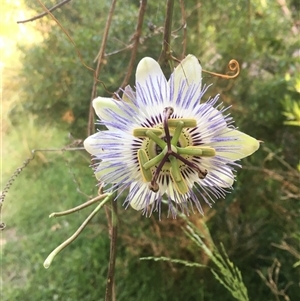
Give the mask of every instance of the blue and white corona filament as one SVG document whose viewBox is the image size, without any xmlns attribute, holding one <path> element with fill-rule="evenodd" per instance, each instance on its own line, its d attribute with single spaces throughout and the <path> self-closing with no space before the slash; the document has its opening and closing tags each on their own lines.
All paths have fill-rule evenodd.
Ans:
<svg viewBox="0 0 300 301">
<path fill-rule="evenodd" d="M 85 140 L 84 145 L 87 151 L 93 155 L 97 163 L 94 165 L 96 177 L 102 182 L 110 185 L 111 190 L 118 186 L 119 191 L 129 188 L 125 203 L 138 210 L 143 210 L 146 214 L 156 210 L 160 211 L 162 199 L 168 200 L 169 212 L 174 216 L 178 206 L 184 211 L 195 207 L 202 213 L 199 199 L 204 199 L 208 204 L 215 198 L 225 197 L 226 192 L 231 189 L 234 181 L 234 167 L 239 166 L 236 161 L 250 155 L 259 148 L 259 141 L 235 129 L 232 123 L 232 119 L 228 114 L 224 115 L 226 109 L 216 106 L 218 95 L 204 103 L 199 103 L 206 89 L 201 90 L 202 69 L 196 57 L 189 55 L 175 68 L 168 82 L 158 63 L 150 57 L 143 58 L 138 64 L 136 74 L 136 93 L 129 86 L 124 89 L 123 99 L 117 100 L 110 98 L 98 97 L 93 102 L 93 106 L 100 120 L 100 124 L 106 126 L 107 130 L 98 132 Z"/>
</svg>

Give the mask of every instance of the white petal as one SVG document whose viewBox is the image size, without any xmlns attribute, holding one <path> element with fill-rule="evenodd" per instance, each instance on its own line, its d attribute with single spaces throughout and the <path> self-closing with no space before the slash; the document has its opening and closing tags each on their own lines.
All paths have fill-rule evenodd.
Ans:
<svg viewBox="0 0 300 301">
<path fill-rule="evenodd" d="M 168 93 L 167 82 L 165 77 L 158 63 L 153 59 L 148 57 L 144 57 L 139 63 L 137 67 L 136 74 L 136 83 L 137 101 L 143 101 L 144 104 L 149 104 L 149 105 L 157 103 L 161 103 L 167 100 Z"/>
<path fill-rule="evenodd" d="M 215 135 L 215 133 L 222 133 L 223 129 L 227 128 L 227 124 L 222 113 L 218 110 L 209 104 L 207 103 L 203 103 L 199 105 L 198 109 L 199 111 L 197 116 L 198 122 L 198 132 L 200 133 L 202 140 L 203 143 L 209 143 L 210 146 L 211 137 Z"/>
<path fill-rule="evenodd" d="M 101 97 L 97 97 L 97 98 L 93 100 L 93 107 L 96 113 L 101 120 L 105 120 L 108 121 L 112 120 L 112 118 L 108 113 L 107 115 L 107 110 L 111 110 L 116 113 L 122 116 L 125 115 L 120 107 L 120 101 L 117 101 L 111 98 Z"/>
<path fill-rule="evenodd" d="M 136 92 L 128 85 L 124 88 L 124 92 L 122 96 L 123 101 L 128 102 L 126 103 L 131 103 L 133 102 L 131 101 L 136 99 Z"/>
<path fill-rule="evenodd" d="M 187 57 L 183 59 L 175 69 L 173 73 L 174 79 L 177 83 L 182 80 L 186 80 L 188 84 L 188 85 L 193 84 L 199 85 L 200 91 L 201 89 L 202 75 L 202 68 L 200 64 L 198 59 L 194 56 L 192 55 L 188 55 Z"/>
<path fill-rule="evenodd" d="M 257 151 L 260 145 L 258 140 L 244 133 L 237 130 L 227 129 L 220 135 L 219 139 L 220 138 L 225 138 L 224 141 L 210 143 L 210 147 L 225 147 L 221 151 L 217 151 L 217 155 L 225 157 L 231 160 L 238 160 L 248 156 L 252 154 Z M 226 142 L 226 138 L 233 138 L 227 141 Z"/>
<path fill-rule="evenodd" d="M 93 155 L 97 155 L 103 152 L 103 150 L 101 147 L 101 139 L 99 139 L 99 132 L 88 137 L 84 140 L 84 147 L 89 153 Z"/>
<path fill-rule="evenodd" d="M 118 176 L 116 172 L 119 167 L 117 166 L 112 166 L 112 164 L 108 162 L 102 161 L 95 172 L 95 175 L 98 180 L 103 180 L 103 177 L 108 176 L 111 178 L 111 173 L 115 173 L 114 177 L 112 178 L 114 179 L 113 183 L 115 183 L 119 182 L 121 178 L 124 178 L 122 176 Z M 102 141 L 97 137 L 99 137 L 98 133 L 95 134 L 85 139 L 84 144 L 85 149 L 91 154 L 96 156 L 100 154 L 103 154 L 104 150 L 101 147 Z"/>
<path fill-rule="evenodd" d="M 178 204 L 179 204 L 186 201 L 188 197 L 188 193 L 184 194 L 181 194 L 176 191 L 175 184 L 171 183 L 170 183 L 167 189 L 167 194 L 171 200 Z"/>
<path fill-rule="evenodd" d="M 124 174 L 123 173 L 121 177 L 121 173 L 117 173 L 117 170 L 120 168 L 117 166 L 112 166 L 112 164 L 108 162 L 102 161 L 99 165 L 97 170 L 95 171 L 95 175 L 98 180 L 102 180 L 105 182 L 107 182 L 109 181 L 106 181 L 107 177 L 110 179 L 114 178 L 112 179 L 114 180 L 110 180 L 109 183 L 117 183 L 121 181 L 124 176 Z"/>
<path fill-rule="evenodd" d="M 216 185 L 213 186 L 217 186 L 225 188 L 229 188 L 233 185 L 234 181 L 234 177 L 231 170 L 230 171 L 229 167 L 226 174 L 223 172 L 215 170 L 212 172 L 211 173 L 211 177 L 214 178 Z M 223 169 L 225 169 L 224 167 Z"/>
<path fill-rule="evenodd" d="M 130 190 L 129 195 L 131 198 L 129 201 L 131 206 L 136 210 L 140 210 L 144 209 L 148 205 L 152 204 L 159 195 L 159 193 L 155 193 L 149 190 L 148 183 L 141 183 L 143 184 L 137 183 L 132 183 L 130 187 Z M 138 184 L 140 186 L 137 191 L 134 191 L 136 188 Z M 133 197 L 130 195 L 134 193 Z"/>
<path fill-rule="evenodd" d="M 231 168 L 224 163 L 220 162 L 219 161 L 217 165 L 212 159 L 205 157 L 203 157 L 200 164 L 201 168 L 205 168 L 208 172 L 208 173 L 204 179 L 199 181 L 202 184 L 206 186 L 212 186 L 210 187 L 217 186 L 227 188 L 231 187 L 233 185 L 234 181 L 234 176 Z"/>
<path fill-rule="evenodd" d="M 193 98 L 195 99 L 190 102 L 194 103 L 199 97 L 201 93 L 202 73 L 202 68 L 197 58 L 193 55 L 189 55 L 184 59 L 183 59 L 175 69 L 171 77 L 171 82 L 173 79 L 174 91 L 174 100 L 177 100 L 178 93 L 180 88 L 180 95 L 184 95 L 188 88 L 191 84 L 195 85 L 196 92 Z M 187 84 L 182 88 L 183 83 Z M 170 85 L 170 80 L 169 83 Z"/>
<path fill-rule="evenodd" d="M 207 168 L 208 172 L 208 173 L 204 180 L 199 180 L 202 185 L 213 187 L 217 187 L 216 186 L 224 188 L 229 188 L 233 185 L 234 181 L 234 176 L 231 169 L 228 167 L 224 165 L 223 167 L 216 169 L 211 170 L 205 166 Z"/>
</svg>

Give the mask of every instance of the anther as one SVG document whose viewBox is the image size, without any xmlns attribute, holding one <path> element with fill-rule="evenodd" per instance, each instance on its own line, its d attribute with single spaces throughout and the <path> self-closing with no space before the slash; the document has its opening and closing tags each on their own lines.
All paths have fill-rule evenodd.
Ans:
<svg viewBox="0 0 300 301">
<path fill-rule="evenodd" d="M 144 149 L 139 149 L 137 155 L 138 153 L 138 160 L 140 168 L 143 178 L 144 182 L 147 182 L 151 181 L 152 177 L 152 173 L 150 169 L 148 169 L 144 168 L 144 166 L 148 161 L 149 163 L 149 159 L 147 155 L 147 154 Z"/>
<path fill-rule="evenodd" d="M 175 127 L 179 124 L 177 123 L 183 122 L 182 128 L 192 128 L 197 126 L 197 122 L 196 119 L 180 118 L 176 118 L 178 119 L 168 119 L 168 121 L 167 122 L 169 127 Z"/>
<path fill-rule="evenodd" d="M 160 136 L 162 134 L 162 130 L 157 128 L 135 128 L 133 131 L 133 136 L 138 137 L 147 137 L 147 132 L 150 131 L 153 135 Z"/>
</svg>

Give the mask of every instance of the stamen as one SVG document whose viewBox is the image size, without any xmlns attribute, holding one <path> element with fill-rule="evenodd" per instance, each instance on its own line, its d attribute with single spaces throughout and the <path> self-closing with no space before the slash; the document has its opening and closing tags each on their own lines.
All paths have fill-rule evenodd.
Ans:
<svg viewBox="0 0 300 301">
<path fill-rule="evenodd" d="M 176 190 L 181 194 L 184 194 L 188 192 L 188 186 L 186 185 L 186 181 L 183 179 L 182 174 L 181 177 L 182 179 L 179 181 L 178 182 L 174 181 L 173 176 L 173 172 L 172 174 L 173 170 L 171 166 L 170 173 L 173 180 L 173 182 L 175 185 Z"/>
<path fill-rule="evenodd" d="M 188 192 L 188 188 L 186 182 L 183 177 L 180 171 L 178 160 L 174 157 L 170 157 L 171 164 L 170 173 L 171 176 L 175 184 L 176 188 L 179 193 L 184 194 Z"/>
<path fill-rule="evenodd" d="M 179 139 L 182 132 L 183 126 L 184 128 L 184 123 L 183 121 L 179 121 L 176 126 L 176 128 L 171 141 L 171 145 L 175 146 L 176 148 L 177 144 L 177 143 Z"/>
<path fill-rule="evenodd" d="M 177 182 L 181 181 L 181 174 L 177 159 L 171 156 L 169 159 L 171 163 L 172 171 L 172 176 L 175 182 Z"/>
<path fill-rule="evenodd" d="M 181 155 L 199 156 L 206 157 L 211 157 L 215 156 L 216 153 L 214 148 L 197 146 L 188 146 L 184 148 L 178 147 L 177 148 L 177 153 Z"/>
<path fill-rule="evenodd" d="M 169 127 L 176 127 L 179 122 L 183 122 L 184 124 L 183 128 L 193 128 L 197 126 L 197 122 L 196 119 L 179 118 L 177 119 L 168 119 L 168 121 L 167 122 Z"/>
<path fill-rule="evenodd" d="M 147 170 L 156 165 L 159 164 L 160 161 L 164 158 L 165 154 L 166 153 L 162 152 L 150 160 L 148 162 L 144 163 L 143 168 Z M 166 150 L 166 147 L 165 148 Z"/>
<path fill-rule="evenodd" d="M 167 143 L 161 139 L 156 135 L 152 132 L 152 128 L 151 130 L 147 130 L 146 132 L 146 136 L 151 139 L 162 149 L 164 149 L 166 147 Z"/>
<path fill-rule="evenodd" d="M 133 136 L 138 137 L 145 137 L 147 136 L 146 133 L 148 130 L 152 130 L 150 131 L 157 136 L 163 135 L 161 134 L 163 133 L 161 129 L 157 128 L 135 128 L 133 131 Z"/>
<path fill-rule="evenodd" d="M 147 154 L 144 149 L 139 149 L 137 155 L 138 155 L 138 159 L 140 168 L 143 178 L 144 182 L 148 182 L 151 181 L 152 177 L 152 173 L 150 169 L 146 169 L 144 166 L 148 161 L 149 163 L 149 159 L 147 155 Z"/>
</svg>

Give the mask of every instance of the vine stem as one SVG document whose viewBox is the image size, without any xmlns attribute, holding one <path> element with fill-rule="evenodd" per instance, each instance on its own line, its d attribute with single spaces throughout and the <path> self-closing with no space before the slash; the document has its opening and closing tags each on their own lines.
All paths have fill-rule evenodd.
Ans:
<svg viewBox="0 0 300 301">
<path fill-rule="evenodd" d="M 108 271 L 107 280 L 106 286 L 105 301 L 114 301 L 116 300 L 114 287 L 115 287 L 114 277 L 115 273 L 116 249 L 117 250 L 116 246 L 117 244 L 118 227 L 117 206 L 117 202 L 112 199 L 111 201 L 112 205 L 111 216 L 110 239 L 110 254 Z"/>
<path fill-rule="evenodd" d="M 119 93 L 120 89 L 124 89 L 125 87 L 128 83 L 132 73 L 136 57 L 138 46 L 139 44 L 142 31 L 143 22 L 147 4 L 147 0 L 141 0 L 140 3 L 137 25 L 136 30 L 132 39 L 134 41 L 132 45 L 131 57 L 128 65 L 126 75 L 120 87 L 116 93 Z"/>
<path fill-rule="evenodd" d="M 174 4 L 174 0 L 168 0 L 167 3 L 166 17 L 164 27 L 163 46 L 162 51 L 159 58 L 158 62 L 161 64 L 166 64 L 169 59 L 171 54 L 170 45 L 171 32 L 172 24 L 173 12 Z"/>
<path fill-rule="evenodd" d="M 58 212 L 54 212 L 49 215 L 49 218 L 56 217 L 58 217 L 68 215 L 83 209 L 105 198 L 109 195 L 108 194 L 104 194 L 99 196 L 98 196 L 80 205 L 65 211 Z"/>
<path fill-rule="evenodd" d="M 60 253 L 63 249 L 73 242 L 80 234 L 87 225 L 92 219 L 107 202 L 111 200 L 113 194 L 109 194 L 92 212 L 85 220 L 73 235 L 52 251 L 48 256 L 44 262 L 44 266 L 47 270 L 51 264 L 56 255 Z"/>
</svg>

